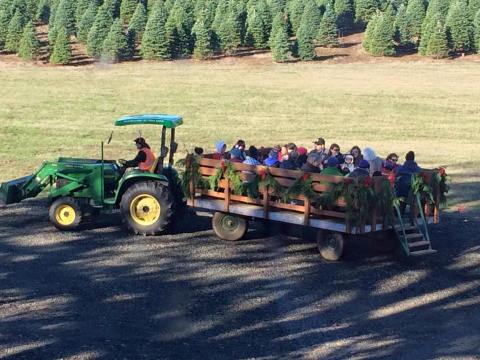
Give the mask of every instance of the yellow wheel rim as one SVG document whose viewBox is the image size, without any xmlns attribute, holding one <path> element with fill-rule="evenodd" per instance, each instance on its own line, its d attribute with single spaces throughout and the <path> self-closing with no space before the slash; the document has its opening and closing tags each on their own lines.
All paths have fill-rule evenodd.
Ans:
<svg viewBox="0 0 480 360">
<path fill-rule="evenodd" d="M 74 223 L 76 217 L 76 213 L 74 208 L 72 206 L 65 204 L 58 206 L 56 210 L 55 211 L 55 218 L 58 224 L 62 225 L 63 226 L 68 226 Z"/>
<path fill-rule="evenodd" d="M 148 226 L 154 224 L 160 218 L 161 210 L 160 204 L 156 198 L 150 195 L 146 194 L 141 194 L 134 198 L 130 205 L 130 213 L 133 220 L 138 224 L 144 226 Z"/>
</svg>

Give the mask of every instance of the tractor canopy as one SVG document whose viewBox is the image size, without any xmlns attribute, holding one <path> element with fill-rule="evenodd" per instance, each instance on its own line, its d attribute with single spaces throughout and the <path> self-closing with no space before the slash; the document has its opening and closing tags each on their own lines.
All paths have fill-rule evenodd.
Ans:
<svg viewBox="0 0 480 360">
<path fill-rule="evenodd" d="M 167 128 L 175 128 L 183 123 L 182 117 L 178 115 L 160 114 L 144 114 L 140 115 L 131 115 L 125 116 L 115 121 L 115 126 L 139 125 L 146 124 L 161 125 Z"/>
</svg>

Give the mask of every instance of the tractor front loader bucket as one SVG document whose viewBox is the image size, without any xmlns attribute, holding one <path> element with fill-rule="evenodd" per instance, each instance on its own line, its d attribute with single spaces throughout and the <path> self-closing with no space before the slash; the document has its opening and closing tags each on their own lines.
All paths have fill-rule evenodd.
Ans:
<svg viewBox="0 0 480 360">
<path fill-rule="evenodd" d="M 24 177 L 5 182 L 0 184 L 0 205 L 6 205 L 20 202 L 24 197 L 22 189 L 25 184 L 32 179 L 34 175 L 30 175 Z"/>
</svg>

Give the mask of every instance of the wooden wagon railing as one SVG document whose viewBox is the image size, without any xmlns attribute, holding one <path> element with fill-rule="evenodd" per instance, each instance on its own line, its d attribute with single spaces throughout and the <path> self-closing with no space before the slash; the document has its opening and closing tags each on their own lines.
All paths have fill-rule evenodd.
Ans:
<svg viewBox="0 0 480 360">
<path fill-rule="evenodd" d="M 387 229 L 386 216 L 379 207 L 374 207 L 368 220 L 357 227 L 352 225 L 347 219 L 346 204 L 343 198 L 339 197 L 335 202 L 325 206 L 313 206 L 309 198 L 303 195 L 292 196 L 286 201 L 282 201 L 272 188 L 259 187 L 259 196 L 255 198 L 233 193 L 229 178 L 224 174 L 218 182 L 218 186 L 215 190 L 196 187 L 193 176 L 190 181 L 190 196 L 187 201 L 189 205 L 195 207 L 202 207 L 200 203 L 202 199 L 216 200 L 217 206 L 215 210 L 230 213 L 233 206 L 242 204 L 253 206 L 255 211 L 255 217 L 277 220 L 274 215 L 284 211 L 303 215 L 302 222 L 295 222 L 300 225 L 319 227 L 318 220 L 325 220 L 343 225 L 342 231 L 348 233 L 362 233 Z M 261 166 L 254 166 L 241 163 L 228 162 L 227 160 L 216 160 L 203 157 L 198 160 L 198 173 L 206 180 L 217 173 L 217 169 L 224 167 L 226 163 L 231 164 L 240 175 L 241 179 L 246 182 L 251 181 L 256 175 L 262 175 L 266 172 L 273 176 L 277 183 L 285 189 L 290 188 L 296 180 L 304 176 L 305 172 L 298 170 L 290 170 Z M 308 173 L 312 183 L 312 189 L 319 195 L 325 195 L 331 191 L 333 184 L 344 182 L 346 178 L 342 176 L 331 176 L 314 173 Z M 387 178 L 382 176 L 372 178 L 374 192 L 378 195 L 384 188 L 384 184 Z M 438 207 L 439 202 L 437 198 L 433 209 L 427 203 L 424 210 L 427 217 L 433 213 L 435 221 L 438 221 L 439 208 Z M 218 205 L 221 200 L 221 209 Z M 186 166 L 190 166 L 188 160 Z"/>
</svg>

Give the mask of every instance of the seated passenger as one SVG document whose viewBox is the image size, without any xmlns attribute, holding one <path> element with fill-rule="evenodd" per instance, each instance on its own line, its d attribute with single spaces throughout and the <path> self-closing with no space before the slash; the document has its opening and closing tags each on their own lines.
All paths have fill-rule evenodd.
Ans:
<svg viewBox="0 0 480 360">
<path fill-rule="evenodd" d="M 231 152 L 235 149 L 236 149 L 240 150 L 241 158 L 240 156 L 241 161 L 244 161 L 246 157 L 245 150 L 246 145 L 244 140 L 238 140 L 232 149 Z"/>
<path fill-rule="evenodd" d="M 297 152 L 298 156 L 296 160 L 297 166 L 298 168 L 302 168 L 302 166 L 306 163 L 307 159 L 307 149 L 304 147 L 298 147 Z"/>
<path fill-rule="evenodd" d="M 391 174 L 395 174 L 396 170 L 396 164 L 389 160 L 386 160 L 382 168 L 382 175 L 388 176 Z"/>
<path fill-rule="evenodd" d="M 215 152 L 212 156 L 213 159 L 220 160 L 224 159 L 225 157 L 226 150 L 227 146 L 225 142 L 223 141 L 219 141 L 215 143 Z"/>
<path fill-rule="evenodd" d="M 391 161 L 389 162 L 393 163 L 393 169 L 395 172 L 398 166 L 398 155 L 395 153 L 391 153 L 387 156 L 386 161 Z"/>
<path fill-rule="evenodd" d="M 243 154 L 241 150 L 238 148 L 233 148 L 230 152 L 230 160 L 231 162 L 235 162 L 242 163 L 244 160 Z"/>
<path fill-rule="evenodd" d="M 340 166 L 341 169 L 343 174 L 346 175 L 354 171 L 355 168 L 354 163 L 354 157 L 350 154 L 346 154 L 345 157 L 345 162 L 342 164 Z"/>
<path fill-rule="evenodd" d="M 408 197 L 410 190 L 411 186 L 411 182 L 413 174 L 419 173 L 421 170 L 415 161 L 415 155 L 413 151 L 409 151 L 406 155 L 406 160 L 403 165 L 398 167 L 396 172 L 397 196 L 402 197 Z"/>
<path fill-rule="evenodd" d="M 323 169 L 323 165 L 324 161 L 328 158 L 328 152 L 325 147 L 325 141 L 323 138 L 319 138 L 314 142 L 315 148 L 307 155 L 307 160 L 301 169 L 306 172 L 319 173 Z"/>
<path fill-rule="evenodd" d="M 146 171 L 150 171 L 152 167 L 155 162 L 155 156 L 150 147 L 146 142 L 146 141 L 143 137 L 139 137 L 134 140 L 138 152 L 136 156 L 133 160 L 125 161 L 127 160 L 120 159 L 119 162 L 124 168 L 137 167 L 141 170 Z"/>
<path fill-rule="evenodd" d="M 370 172 L 370 176 L 373 176 L 375 172 L 376 174 L 380 173 L 381 174 L 383 164 L 383 160 L 379 157 L 378 157 L 373 149 L 369 147 L 366 147 L 363 151 L 363 158 L 368 161 L 370 166 L 369 170 Z"/>
<path fill-rule="evenodd" d="M 340 152 L 340 148 L 338 144 L 334 143 L 330 146 L 329 154 L 328 152 L 329 158 L 333 157 L 337 159 L 339 165 L 343 163 L 344 162 L 344 158 L 342 154 Z M 325 162 L 324 163 L 325 165 Z"/>
<path fill-rule="evenodd" d="M 288 154 L 286 154 L 282 156 L 282 160 L 280 163 L 279 167 L 283 169 L 294 170 L 298 169 L 297 168 L 295 160 L 292 158 L 293 156 L 287 153 Z"/>
<path fill-rule="evenodd" d="M 326 175 L 343 176 L 343 175 L 339 168 L 339 163 L 336 157 L 332 156 L 327 160 L 326 167 L 319 173 L 322 175 Z"/>
<path fill-rule="evenodd" d="M 258 151 L 256 147 L 254 146 L 250 146 L 247 153 L 246 158 L 243 162 L 244 164 L 253 165 L 261 165 L 261 164 L 258 160 Z"/>
<path fill-rule="evenodd" d="M 350 177 L 360 177 L 369 176 L 369 168 L 370 166 L 368 161 L 366 160 L 361 160 L 359 164 L 359 167 L 354 169 L 354 170 L 346 176 Z"/>
<path fill-rule="evenodd" d="M 361 160 L 363 160 L 363 156 L 359 147 L 355 145 L 355 147 L 354 145 L 350 151 L 350 155 L 351 153 L 354 159 L 354 166 L 357 167 L 358 167 Z"/>
</svg>

